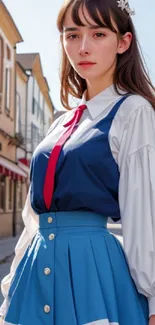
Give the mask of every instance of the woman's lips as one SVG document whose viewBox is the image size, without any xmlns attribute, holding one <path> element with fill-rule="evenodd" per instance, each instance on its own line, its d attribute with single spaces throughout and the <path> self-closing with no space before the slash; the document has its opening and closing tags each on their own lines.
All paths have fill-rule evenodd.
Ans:
<svg viewBox="0 0 155 325">
<path fill-rule="evenodd" d="M 85 61 L 81 61 L 83 62 L 79 62 L 78 65 L 82 67 L 90 67 L 96 64 L 95 62 Z"/>
</svg>

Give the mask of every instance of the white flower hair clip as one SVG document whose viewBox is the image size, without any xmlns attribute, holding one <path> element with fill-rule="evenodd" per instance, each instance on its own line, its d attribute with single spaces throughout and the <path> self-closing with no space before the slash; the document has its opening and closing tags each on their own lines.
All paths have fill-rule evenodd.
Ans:
<svg viewBox="0 0 155 325">
<path fill-rule="evenodd" d="M 130 16 L 135 15 L 135 10 L 130 8 L 129 5 L 128 0 L 118 0 L 117 3 L 118 3 L 118 7 L 122 8 L 120 9 L 122 10 L 126 10 L 126 11 Z"/>
</svg>

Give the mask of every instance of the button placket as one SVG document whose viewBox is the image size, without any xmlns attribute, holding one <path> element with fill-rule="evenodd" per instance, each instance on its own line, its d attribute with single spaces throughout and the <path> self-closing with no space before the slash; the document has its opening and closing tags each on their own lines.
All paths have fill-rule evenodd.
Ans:
<svg viewBox="0 0 155 325">
<path fill-rule="evenodd" d="M 46 255 L 44 259 L 45 262 L 43 272 L 44 280 L 46 284 L 44 285 L 47 286 L 49 288 L 47 298 L 48 300 L 44 302 L 50 303 L 44 305 L 43 308 L 45 314 L 50 314 L 53 319 L 53 305 L 54 285 L 54 277 L 53 279 L 54 273 L 54 241 L 53 241 L 56 235 L 57 234 L 51 233 L 48 232 L 51 230 L 51 232 L 54 225 L 51 224 L 54 222 L 54 218 L 50 215 L 51 216 L 46 217 L 46 224 L 48 225 L 47 227 L 48 229 L 46 234 L 47 242 L 47 248 Z M 49 260 L 50 258 L 50 262 L 49 264 Z M 50 284 L 49 282 L 50 280 Z"/>
</svg>

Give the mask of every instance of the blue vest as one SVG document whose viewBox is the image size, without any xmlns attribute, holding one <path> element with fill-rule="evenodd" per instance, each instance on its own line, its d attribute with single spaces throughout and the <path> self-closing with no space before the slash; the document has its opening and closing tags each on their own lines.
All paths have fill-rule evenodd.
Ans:
<svg viewBox="0 0 155 325">
<path fill-rule="evenodd" d="M 121 98 L 115 105 L 107 116 L 101 120 L 94 126 L 89 125 L 88 128 L 81 132 L 75 142 L 70 145 L 65 144 L 61 152 L 57 165 L 55 177 L 55 188 L 50 211 L 74 211 L 79 210 L 92 211 L 117 220 L 120 218 L 120 212 L 118 198 L 118 193 L 119 173 L 118 166 L 114 159 L 109 145 L 108 136 L 112 122 L 121 104 L 129 96 L 127 95 Z M 43 189 L 44 181 L 48 160 L 49 154 L 54 144 L 52 144 L 52 133 L 47 136 L 51 137 L 50 149 L 46 147 L 46 137 L 40 149 L 35 151 L 31 163 L 31 203 L 33 208 L 37 214 L 45 213 L 47 212 L 43 198 Z"/>
</svg>

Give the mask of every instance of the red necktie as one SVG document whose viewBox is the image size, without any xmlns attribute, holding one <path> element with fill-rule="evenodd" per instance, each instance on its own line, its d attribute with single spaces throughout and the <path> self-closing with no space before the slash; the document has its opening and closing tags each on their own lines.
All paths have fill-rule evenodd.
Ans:
<svg viewBox="0 0 155 325">
<path fill-rule="evenodd" d="M 63 146 L 67 140 L 71 135 L 73 132 L 76 125 L 79 121 L 83 113 L 83 111 L 88 107 L 85 105 L 79 105 L 74 114 L 74 116 L 69 122 L 64 125 L 64 127 L 68 127 L 67 129 L 59 139 L 54 146 L 49 158 L 46 172 L 44 185 L 43 192 L 44 201 L 47 209 L 49 210 L 51 205 L 54 188 L 54 178 L 55 174 L 56 166 L 61 150 Z"/>
</svg>

